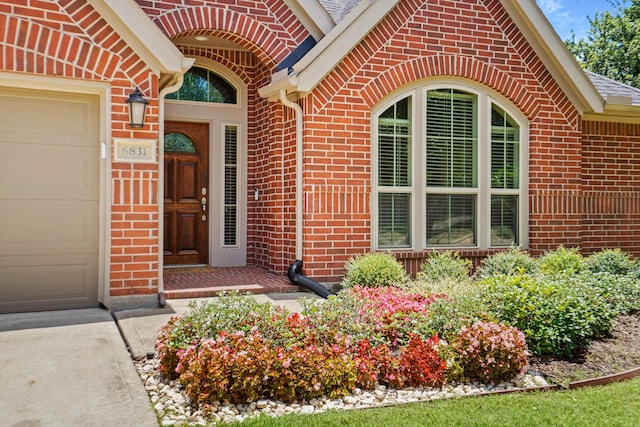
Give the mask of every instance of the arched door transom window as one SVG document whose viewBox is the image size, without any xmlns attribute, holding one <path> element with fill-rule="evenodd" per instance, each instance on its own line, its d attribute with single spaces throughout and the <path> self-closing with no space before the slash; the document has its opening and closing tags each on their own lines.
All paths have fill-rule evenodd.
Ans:
<svg viewBox="0 0 640 427">
<path fill-rule="evenodd" d="M 221 76 L 207 69 L 199 67 L 192 67 L 184 76 L 184 81 L 182 86 L 178 92 L 168 94 L 165 98 L 179 100 L 214 103 L 237 104 L 237 89 Z"/>
<path fill-rule="evenodd" d="M 184 134 L 172 132 L 165 135 L 164 142 L 164 152 L 172 152 L 195 153 L 196 150 L 192 140 Z"/>
</svg>

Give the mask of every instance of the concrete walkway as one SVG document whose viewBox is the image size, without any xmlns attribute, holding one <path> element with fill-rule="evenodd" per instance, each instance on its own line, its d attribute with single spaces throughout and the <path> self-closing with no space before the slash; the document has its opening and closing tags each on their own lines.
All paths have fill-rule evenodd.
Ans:
<svg viewBox="0 0 640 427">
<path fill-rule="evenodd" d="M 154 351 L 155 338 L 158 330 L 173 314 L 186 312 L 190 300 L 169 300 L 166 308 L 129 310 L 113 313 L 100 309 L 70 310 L 51 312 L 8 314 L 0 315 L 0 426 L 32 427 L 41 426 L 100 426 L 135 427 L 157 426 L 157 418 L 132 362 L 132 358 L 142 357 Z M 299 311 L 301 307 L 296 300 L 300 296 L 315 298 L 314 294 L 303 292 L 277 294 L 255 295 L 258 300 L 285 306 L 292 311 Z"/>
</svg>

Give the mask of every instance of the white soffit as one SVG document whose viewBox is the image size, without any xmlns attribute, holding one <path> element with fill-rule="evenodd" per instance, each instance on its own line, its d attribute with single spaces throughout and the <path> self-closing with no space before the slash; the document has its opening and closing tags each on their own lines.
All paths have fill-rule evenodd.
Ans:
<svg viewBox="0 0 640 427">
<path fill-rule="evenodd" d="M 339 62 L 380 22 L 400 0 L 361 0 L 361 2 L 302 58 L 293 67 L 293 72 L 297 79 L 297 89 L 303 96 L 314 88 L 326 75 L 330 73 Z"/>
<path fill-rule="evenodd" d="M 507 11 L 536 53 L 571 101 L 581 113 L 590 112 L 599 113 L 603 112 L 604 101 L 584 72 L 580 67 L 575 58 L 561 40 L 534 0 L 500 0 Z"/>
<path fill-rule="evenodd" d="M 133 0 L 87 0 L 100 14 L 147 65 L 156 75 L 167 74 L 175 75 L 180 74 L 190 67 L 193 61 L 185 58 L 182 54 Z"/>
</svg>

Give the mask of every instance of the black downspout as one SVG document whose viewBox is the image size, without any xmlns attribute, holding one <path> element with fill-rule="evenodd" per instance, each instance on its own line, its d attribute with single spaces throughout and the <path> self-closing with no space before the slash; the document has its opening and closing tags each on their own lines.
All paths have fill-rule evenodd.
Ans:
<svg viewBox="0 0 640 427">
<path fill-rule="evenodd" d="M 319 283 L 301 274 L 300 272 L 302 269 L 302 260 L 297 260 L 291 264 L 288 270 L 288 277 L 291 283 L 295 285 L 301 286 L 315 293 L 321 297 L 327 299 L 330 294 L 330 291 Z"/>
</svg>

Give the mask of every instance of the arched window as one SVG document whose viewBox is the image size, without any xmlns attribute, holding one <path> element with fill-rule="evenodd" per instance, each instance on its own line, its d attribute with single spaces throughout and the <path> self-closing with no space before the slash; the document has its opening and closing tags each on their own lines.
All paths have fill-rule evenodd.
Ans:
<svg viewBox="0 0 640 427">
<path fill-rule="evenodd" d="M 483 248 L 519 245 L 526 242 L 527 224 L 526 172 L 527 168 L 527 122 L 517 110 L 507 107 L 490 93 L 473 85 L 427 85 L 423 83 L 397 97 L 374 113 L 374 152 L 376 181 L 374 185 L 377 207 L 374 211 L 375 249 L 393 248 L 421 249 L 443 247 L 474 247 Z"/>
<path fill-rule="evenodd" d="M 196 67 L 192 67 L 184 76 L 184 81 L 182 86 L 179 91 L 166 95 L 167 99 L 215 103 L 237 104 L 237 89 L 221 76 L 207 69 Z"/>
<path fill-rule="evenodd" d="M 193 142 L 190 138 L 183 134 L 173 132 L 165 135 L 164 142 L 164 152 L 171 152 L 194 153 L 196 152 L 195 146 Z"/>
</svg>

